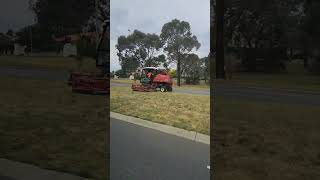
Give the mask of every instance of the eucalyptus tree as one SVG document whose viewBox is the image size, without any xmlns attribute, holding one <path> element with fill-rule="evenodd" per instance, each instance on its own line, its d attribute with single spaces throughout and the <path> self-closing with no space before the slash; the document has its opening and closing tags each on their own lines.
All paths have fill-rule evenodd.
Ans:
<svg viewBox="0 0 320 180">
<path fill-rule="evenodd" d="M 161 32 L 160 37 L 164 46 L 164 50 L 167 54 L 171 62 L 175 62 L 177 65 L 177 85 L 180 86 L 181 82 L 181 65 L 182 59 L 184 55 L 190 53 L 193 49 L 197 50 L 199 49 L 201 45 L 198 41 L 196 36 L 192 35 L 191 28 L 189 23 L 185 21 L 181 21 L 177 19 L 175 19 L 163 25 Z"/>
</svg>

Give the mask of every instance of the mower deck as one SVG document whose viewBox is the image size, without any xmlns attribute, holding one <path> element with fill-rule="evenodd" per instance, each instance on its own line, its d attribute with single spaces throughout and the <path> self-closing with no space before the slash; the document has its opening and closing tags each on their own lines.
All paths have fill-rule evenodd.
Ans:
<svg viewBox="0 0 320 180">
<path fill-rule="evenodd" d="M 136 84 L 132 84 L 132 87 L 131 87 L 133 91 L 146 92 L 155 92 L 156 90 L 156 86 L 154 85 L 148 85 Z"/>
<path fill-rule="evenodd" d="M 83 73 L 72 73 L 69 80 L 69 85 L 73 86 L 72 87 L 72 91 L 79 92 L 84 92 L 94 94 L 109 94 L 110 92 L 109 82 L 108 78 L 104 77 L 99 77 L 95 75 Z"/>
</svg>

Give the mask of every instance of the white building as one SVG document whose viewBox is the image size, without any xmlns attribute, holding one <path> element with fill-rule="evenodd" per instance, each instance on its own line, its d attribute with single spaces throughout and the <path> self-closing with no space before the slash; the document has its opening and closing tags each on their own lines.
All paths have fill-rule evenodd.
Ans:
<svg viewBox="0 0 320 180">
<path fill-rule="evenodd" d="M 15 43 L 14 46 L 14 55 L 18 56 L 25 55 L 25 51 L 26 47 L 24 44 L 23 46 L 17 43 Z"/>
<path fill-rule="evenodd" d="M 77 55 L 77 46 L 74 44 L 70 43 L 66 43 L 63 48 L 63 55 L 64 57 L 75 56 Z"/>
</svg>

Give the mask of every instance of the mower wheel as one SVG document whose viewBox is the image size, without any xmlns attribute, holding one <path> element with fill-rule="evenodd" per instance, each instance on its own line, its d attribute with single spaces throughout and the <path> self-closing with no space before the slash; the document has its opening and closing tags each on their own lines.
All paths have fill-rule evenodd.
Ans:
<svg viewBox="0 0 320 180">
<path fill-rule="evenodd" d="M 160 89 L 161 92 L 166 92 L 167 91 L 166 86 L 161 86 Z"/>
</svg>

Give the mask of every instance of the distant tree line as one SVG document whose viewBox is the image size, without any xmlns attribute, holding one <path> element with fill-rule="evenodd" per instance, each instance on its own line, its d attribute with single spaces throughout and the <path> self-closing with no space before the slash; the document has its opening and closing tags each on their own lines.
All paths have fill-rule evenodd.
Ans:
<svg viewBox="0 0 320 180">
<path fill-rule="evenodd" d="M 240 58 L 242 65 L 246 71 L 258 71 L 271 72 L 285 70 L 287 62 L 293 59 L 302 59 L 306 68 L 312 72 L 320 72 L 320 53 L 318 53 L 320 49 L 319 43 L 320 35 L 319 36 L 320 25 L 316 22 L 320 16 L 319 7 L 320 9 L 320 2 L 313 0 L 275 0 L 265 1 L 259 0 L 255 1 L 243 0 L 229 0 L 225 1 L 219 0 L 211 0 L 213 14 L 211 12 L 212 34 L 213 47 L 212 54 L 216 57 L 217 67 L 216 72 L 220 71 L 225 65 L 224 56 L 217 57 L 214 55 L 231 53 Z M 222 30 L 223 34 L 218 35 Z M 220 46 L 224 47 L 219 49 Z"/>
<path fill-rule="evenodd" d="M 101 0 L 98 1 L 98 11 L 96 11 L 95 0 L 84 1 L 72 0 L 64 1 L 66 0 L 29 0 L 29 7 L 34 13 L 37 21 L 34 25 L 29 25 L 15 32 L 17 39 L 10 44 L 17 43 L 28 46 L 26 48 L 30 48 L 32 39 L 32 44 L 34 51 L 55 51 L 62 45 L 54 41 L 54 37 L 59 37 L 72 34 L 77 34 L 83 32 L 94 32 L 96 29 L 95 22 L 98 20 L 102 21 L 109 14 L 108 5 L 109 1 Z M 80 43 L 80 49 L 83 49 L 85 38 Z M 85 54 L 92 54 L 92 50 L 88 50 Z M 0 43 L 3 43 L 2 39 Z"/>
<path fill-rule="evenodd" d="M 175 74 L 177 80 L 177 84 L 180 85 L 182 77 L 185 79 L 187 84 L 197 84 L 201 78 L 207 80 L 209 76 L 208 65 L 209 58 L 200 58 L 195 54 L 193 52 L 198 50 L 201 45 L 198 41 L 196 36 L 192 34 L 190 25 L 188 22 L 175 19 L 163 25 L 160 35 L 141 32 L 140 30 L 135 30 L 127 36 L 119 36 L 117 46 L 116 44 L 117 53 L 121 67 L 121 69 L 118 74 L 126 76 L 131 73 L 136 71 L 137 68 L 152 66 L 156 67 L 161 66 L 168 68 L 170 64 L 175 64 L 177 68 Z"/>
</svg>

